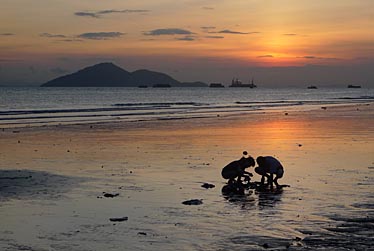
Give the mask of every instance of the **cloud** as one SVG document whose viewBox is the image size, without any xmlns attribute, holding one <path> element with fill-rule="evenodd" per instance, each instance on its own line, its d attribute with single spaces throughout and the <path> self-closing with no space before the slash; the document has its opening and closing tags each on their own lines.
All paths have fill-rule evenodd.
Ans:
<svg viewBox="0 0 374 251">
<path fill-rule="evenodd" d="M 207 10 L 214 10 L 214 8 L 212 7 L 208 7 L 204 6 L 206 7 L 202 7 L 202 9 Z"/>
<path fill-rule="evenodd" d="M 66 36 L 64 35 L 58 34 L 42 33 L 38 35 L 41 37 L 54 38 L 66 38 Z"/>
<path fill-rule="evenodd" d="M 99 17 L 99 15 L 95 14 L 97 13 L 89 12 L 75 12 L 74 15 L 84 17 L 100 18 Z"/>
<path fill-rule="evenodd" d="M 10 33 L 0 33 L 0 36 L 12 36 L 16 34 Z"/>
<path fill-rule="evenodd" d="M 120 13 L 124 14 L 131 13 L 144 13 L 149 12 L 149 10 L 135 9 L 131 9 L 119 10 L 111 9 L 109 10 L 104 10 L 93 12 L 85 11 L 75 12 L 74 15 L 84 17 L 101 18 L 103 14 L 104 15 L 116 13 Z"/>
<path fill-rule="evenodd" d="M 286 33 L 282 35 L 286 36 L 296 36 L 299 34 L 291 33 Z"/>
<path fill-rule="evenodd" d="M 275 56 L 268 54 L 266 55 L 261 55 L 256 58 L 272 58 Z"/>
<path fill-rule="evenodd" d="M 149 10 L 132 9 L 119 10 L 115 10 L 111 9 L 113 10 L 108 10 L 98 11 L 97 14 L 103 14 L 120 13 L 142 13 L 149 12 Z"/>
<path fill-rule="evenodd" d="M 217 27 L 213 26 L 201 26 L 203 27 L 199 27 L 204 30 L 214 29 Z"/>
<path fill-rule="evenodd" d="M 153 36 L 168 35 L 190 35 L 195 34 L 192 32 L 187 30 L 176 28 L 167 28 L 163 29 L 157 29 L 142 33 L 145 35 Z"/>
<path fill-rule="evenodd" d="M 125 34 L 126 33 L 116 32 L 91 32 L 87 33 L 84 33 L 77 36 L 78 37 L 83 39 L 100 40 L 105 40 L 114 38 L 118 38 Z"/>
<path fill-rule="evenodd" d="M 246 32 L 234 31 L 226 29 L 224 30 L 223 30 L 216 32 L 208 32 L 210 33 L 214 33 L 229 34 L 237 34 L 241 35 L 252 34 L 256 34 L 261 32 Z"/>
<path fill-rule="evenodd" d="M 222 39 L 225 37 L 223 36 L 205 36 L 205 38 L 216 39 Z"/>
<path fill-rule="evenodd" d="M 196 40 L 196 37 L 192 36 L 183 36 L 185 37 L 176 38 L 176 40 L 185 41 L 192 41 Z"/>
<path fill-rule="evenodd" d="M 339 60 L 339 58 L 334 58 L 324 57 L 320 57 L 309 55 L 305 56 L 297 57 L 296 58 L 308 59 L 312 59 L 325 60 Z"/>
<path fill-rule="evenodd" d="M 64 42 L 83 42 L 83 40 L 81 39 L 62 39 L 57 41 Z"/>
</svg>

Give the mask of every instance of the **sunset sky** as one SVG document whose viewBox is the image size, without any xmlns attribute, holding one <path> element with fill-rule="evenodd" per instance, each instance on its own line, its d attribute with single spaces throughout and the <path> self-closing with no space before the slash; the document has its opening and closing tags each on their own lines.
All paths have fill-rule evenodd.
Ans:
<svg viewBox="0 0 374 251">
<path fill-rule="evenodd" d="M 336 85 L 358 84 L 374 87 L 374 0 L 195 0 L 104 0 L 0 0 L 0 84 L 37 84 L 100 62 L 112 62 L 129 71 L 144 68 L 166 73 L 181 81 L 229 82 L 233 77 L 240 77 L 245 83 L 252 77 L 265 86 L 299 85 L 303 87 L 307 84 Z"/>
</svg>

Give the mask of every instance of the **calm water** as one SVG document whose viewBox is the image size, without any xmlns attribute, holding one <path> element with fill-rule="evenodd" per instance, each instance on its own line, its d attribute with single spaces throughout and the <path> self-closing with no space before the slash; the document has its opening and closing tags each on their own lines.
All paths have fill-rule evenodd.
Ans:
<svg viewBox="0 0 374 251">
<path fill-rule="evenodd" d="M 284 109 L 305 108 L 315 105 L 374 101 L 374 89 L 350 89 L 346 88 L 334 89 L 322 88 L 315 90 L 310 90 L 302 88 L 259 89 L 233 88 L 175 88 L 159 89 L 149 88 L 145 89 L 139 88 L 42 88 L 38 87 L 26 88 L 8 88 L 2 87 L 0 91 L 0 126 L 5 127 L 30 126 L 37 126 L 49 124 L 72 123 L 83 123 L 124 120 L 129 121 L 156 119 L 168 119 L 215 116 L 236 113 L 248 112 L 265 109 Z"/>
</svg>

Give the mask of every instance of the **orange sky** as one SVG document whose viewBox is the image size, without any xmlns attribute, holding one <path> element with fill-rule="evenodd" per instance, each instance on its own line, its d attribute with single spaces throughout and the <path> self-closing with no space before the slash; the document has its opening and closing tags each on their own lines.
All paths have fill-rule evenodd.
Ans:
<svg viewBox="0 0 374 251">
<path fill-rule="evenodd" d="M 182 1 L 160 0 L 129 1 L 117 0 L 86 0 L 82 1 L 66 0 L 2 0 L 0 11 L 0 82 L 22 82 L 19 72 L 24 70 L 24 78 L 33 81 L 44 81 L 54 76 L 77 70 L 82 67 L 102 61 L 112 61 L 129 70 L 140 68 L 148 68 L 163 71 L 185 81 L 199 80 L 187 74 L 177 73 L 184 69 L 196 72 L 196 77 L 206 81 L 215 80 L 214 72 L 219 71 L 229 64 L 231 69 L 224 78 L 228 79 L 238 70 L 238 75 L 245 74 L 244 68 L 299 67 L 314 65 L 329 67 L 363 64 L 372 66 L 374 57 L 374 2 L 370 0 L 234 0 L 188 0 Z M 373 76 L 364 72 L 362 81 L 371 80 Z"/>
</svg>

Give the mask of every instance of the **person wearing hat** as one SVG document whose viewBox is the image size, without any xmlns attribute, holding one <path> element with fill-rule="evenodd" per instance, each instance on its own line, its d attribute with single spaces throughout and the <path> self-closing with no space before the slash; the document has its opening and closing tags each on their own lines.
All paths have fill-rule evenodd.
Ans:
<svg viewBox="0 0 374 251">
<path fill-rule="evenodd" d="M 244 156 L 241 159 L 234 161 L 231 162 L 222 169 L 221 174 L 224 179 L 228 179 L 228 184 L 239 183 L 241 183 L 241 180 L 242 176 L 246 174 L 250 176 L 254 176 L 252 174 L 246 171 L 245 170 L 245 169 L 255 165 L 255 161 L 253 157 L 250 156 L 246 157 L 248 154 L 245 150 L 243 153 Z"/>
</svg>

